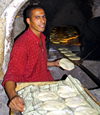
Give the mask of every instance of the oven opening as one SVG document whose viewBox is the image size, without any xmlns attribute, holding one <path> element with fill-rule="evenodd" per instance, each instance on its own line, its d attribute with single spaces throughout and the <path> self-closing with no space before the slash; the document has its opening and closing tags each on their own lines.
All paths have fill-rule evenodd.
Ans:
<svg viewBox="0 0 100 115">
<path fill-rule="evenodd" d="M 72 51 L 74 53 L 78 56 L 80 56 L 80 48 L 81 44 L 80 37 L 80 33 L 78 29 L 77 28 L 77 27 L 70 25 L 66 25 L 68 26 L 58 26 L 53 28 L 50 32 L 50 46 L 48 46 L 52 49 L 58 50 L 60 48 L 68 48 L 68 50 Z"/>
<path fill-rule="evenodd" d="M 78 30 L 73 26 L 63 26 L 59 27 L 56 27 L 51 30 L 50 35 L 50 41 L 54 44 L 58 44 L 59 46 L 62 45 L 76 45 L 80 46 L 81 45 L 80 38 L 80 34 Z"/>
</svg>

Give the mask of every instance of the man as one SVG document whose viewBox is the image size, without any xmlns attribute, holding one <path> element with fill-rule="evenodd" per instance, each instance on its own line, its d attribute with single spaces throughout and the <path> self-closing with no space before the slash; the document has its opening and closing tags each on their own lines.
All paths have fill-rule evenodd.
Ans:
<svg viewBox="0 0 100 115">
<path fill-rule="evenodd" d="M 8 69 L 4 77 L 3 85 L 10 99 L 9 107 L 14 109 L 18 111 L 24 111 L 24 106 L 25 108 L 24 102 L 22 98 L 18 96 L 15 90 L 16 84 L 18 82 L 29 82 L 48 81 L 52 81 L 54 80 L 49 71 L 47 68 L 47 66 L 58 66 L 59 68 L 59 60 L 52 62 L 47 62 L 47 57 L 45 43 L 45 37 L 42 32 L 45 30 L 46 22 L 46 16 L 44 10 L 40 7 L 35 7 L 31 6 L 26 9 L 26 22 L 28 23 L 29 27 L 16 41 L 14 44 L 11 54 L 10 61 L 8 67 Z"/>
</svg>

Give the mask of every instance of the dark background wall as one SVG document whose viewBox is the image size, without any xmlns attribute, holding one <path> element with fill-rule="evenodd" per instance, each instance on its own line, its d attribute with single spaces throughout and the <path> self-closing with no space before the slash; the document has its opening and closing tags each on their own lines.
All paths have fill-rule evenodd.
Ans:
<svg viewBox="0 0 100 115">
<path fill-rule="evenodd" d="M 92 18 L 93 14 L 92 15 L 92 10 L 93 0 L 29 0 L 21 9 L 18 15 L 21 15 L 22 16 L 23 11 L 25 7 L 28 7 L 26 6 L 30 4 L 33 5 L 31 4 L 35 5 L 38 4 L 43 6 L 45 10 L 47 18 L 47 23 L 50 30 L 54 27 L 56 26 L 65 25 L 74 25 L 78 27 L 80 29 L 83 24 L 87 21 Z"/>
</svg>

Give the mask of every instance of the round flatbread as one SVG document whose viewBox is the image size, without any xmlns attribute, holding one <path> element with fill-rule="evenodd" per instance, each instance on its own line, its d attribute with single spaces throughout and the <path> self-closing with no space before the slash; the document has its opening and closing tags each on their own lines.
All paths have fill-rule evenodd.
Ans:
<svg viewBox="0 0 100 115">
<path fill-rule="evenodd" d="M 74 69 L 74 64 L 72 62 L 65 58 L 63 58 L 59 61 L 59 65 L 64 69 L 66 69 L 70 71 L 70 70 Z"/>
<path fill-rule="evenodd" d="M 86 105 L 87 103 L 84 99 L 77 96 L 76 97 L 72 97 L 68 98 L 65 99 L 65 104 L 70 107 L 75 108 L 82 105 Z"/>
<path fill-rule="evenodd" d="M 66 56 L 75 56 L 76 54 L 69 52 L 63 54 Z"/>
<path fill-rule="evenodd" d="M 52 43 L 56 44 L 60 44 L 60 42 L 58 41 L 52 41 Z"/>
<path fill-rule="evenodd" d="M 58 48 L 58 50 L 68 50 L 68 48 Z"/>
<path fill-rule="evenodd" d="M 77 95 L 76 91 L 72 88 L 68 86 L 60 86 L 57 92 L 58 92 L 59 96 L 63 98 L 67 98 L 72 97 Z"/>
<path fill-rule="evenodd" d="M 74 115 L 98 115 L 98 111 L 96 109 L 89 107 L 79 106 L 81 107 L 77 107 L 74 111 Z"/>
<path fill-rule="evenodd" d="M 67 40 L 60 40 L 60 43 L 67 43 L 69 41 Z"/>
<path fill-rule="evenodd" d="M 68 52 L 72 53 L 72 51 L 66 50 L 62 50 L 59 52 L 64 53 L 70 53 Z"/>
<path fill-rule="evenodd" d="M 57 100 L 48 100 L 50 101 L 45 101 L 42 106 L 43 109 L 46 110 L 52 111 L 53 110 L 61 110 L 65 108 L 65 104 Z"/>
<path fill-rule="evenodd" d="M 74 60 L 80 60 L 80 57 L 76 56 L 68 56 L 69 59 Z"/>
<path fill-rule="evenodd" d="M 66 111 L 60 110 L 56 110 L 58 111 L 51 111 L 46 114 L 47 115 L 69 115 Z"/>
<path fill-rule="evenodd" d="M 40 101 L 55 100 L 58 99 L 59 96 L 55 93 L 51 91 L 45 91 L 40 93 L 39 93 L 37 97 Z"/>
</svg>

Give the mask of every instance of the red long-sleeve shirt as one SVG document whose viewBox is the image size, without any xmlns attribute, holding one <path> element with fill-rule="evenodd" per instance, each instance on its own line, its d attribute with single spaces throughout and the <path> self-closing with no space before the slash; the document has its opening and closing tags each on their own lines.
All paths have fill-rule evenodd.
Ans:
<svg viewBox="0 0 100 115">
<path fill-rule="evenodd" d="M 4 87 L 5 82 L 10 81 L 14 81 L 15 83 L 20 82 L 31 82 L 48 81 L 52 81 L 54 80 L 50 72 L 47 68 L 47 54 L 45 44 L 45 37 L 42 32 L 41 34 L 41 38 L 43 43 L 43 48 L 41 47 L 40 42 L 40 38 L 33 33 L 30 29 L 30 28 L 27 29 L 25 33 L 20 36 L 14 44 L 13 48 L 11 53 L 10 60 L 8 67 L 8 69 L 4 77 L 3 85 Z"/>
</svg>

